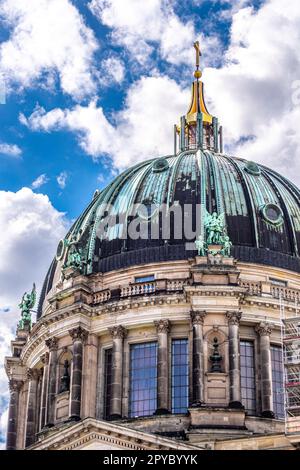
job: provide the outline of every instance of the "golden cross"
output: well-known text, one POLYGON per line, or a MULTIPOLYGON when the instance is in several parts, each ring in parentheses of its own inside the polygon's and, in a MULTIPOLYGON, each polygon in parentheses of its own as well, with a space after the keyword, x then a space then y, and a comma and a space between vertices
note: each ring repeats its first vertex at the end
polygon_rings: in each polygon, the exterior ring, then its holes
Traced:
POLYGON ((196 66, 197 70, 199 69, 200 61, 200 56, 202 55, 201 53, 199 41, 197 41, 194 43, 194 47, 196 51, 196 66))

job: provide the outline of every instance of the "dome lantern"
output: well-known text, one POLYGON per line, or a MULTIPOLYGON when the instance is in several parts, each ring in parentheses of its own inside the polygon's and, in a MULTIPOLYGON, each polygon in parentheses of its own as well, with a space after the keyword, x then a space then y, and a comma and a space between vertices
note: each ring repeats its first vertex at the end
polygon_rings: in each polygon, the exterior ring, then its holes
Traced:
POLYGON ((223 151, 222 126, 219 126, 218 119, 210 114, 206 106, 204 96, 204 83, 199 79, 203 76, 200 67, 200 63, 201 51, 199 41, 195 41, 194 46, 196 53, 196 68, 194 74, 195 79, 192 84, 191 104, 186 115, 181 117, 180 122, 180 126, 175 125, 174 130, 175 135, 174 139, 175 145, 174 153, 177 154, 177 136, 179 136, 179 143, 180 151, 202 149, 206 149, 222 153, 223 151))

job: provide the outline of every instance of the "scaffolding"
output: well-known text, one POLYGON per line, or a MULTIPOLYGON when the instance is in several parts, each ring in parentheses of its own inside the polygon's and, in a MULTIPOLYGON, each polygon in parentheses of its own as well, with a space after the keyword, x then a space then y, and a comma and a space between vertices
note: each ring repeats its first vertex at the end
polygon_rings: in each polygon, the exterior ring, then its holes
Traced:
POLYGON ((284 382, 285 412, 286 434, 300 432, 300 321, 299 306, 297 300, 295 303, 295 313, 293 316, 285 314, 285 308, 282 296, 280 296, 281 335, 282 339, 282 358, 284 382))

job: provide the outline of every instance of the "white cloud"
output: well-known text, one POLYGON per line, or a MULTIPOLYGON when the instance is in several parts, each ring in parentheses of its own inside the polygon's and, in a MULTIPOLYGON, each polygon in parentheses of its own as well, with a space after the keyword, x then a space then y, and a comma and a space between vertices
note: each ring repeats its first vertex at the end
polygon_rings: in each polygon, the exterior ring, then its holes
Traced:
POLYGON ((37 285, 37 291, 41 292, 42 282, 55 252, 58 240, 66 234, 67 224, 62 213, 58 212, 52 205, 47 196, 40 194, 35 194, 30 188, 23 188, 17 192, 0 191, 0 309, 0 332, 0 396, 4 398, 0 405, 0 434, 5 433, 6 421, 4 406, 8 397, 7 392, 7 380, 3 366, 4 357, 10 352, 10 342, 15 332, 19 315, 18 304, 24 292, 30 289, 34 280, 37 285))
MULTIPOLYGON (((292 87, 300 80, 300 58, 298 50, 300 39, 300 11, 298 0, 287 0, 287 8, 283 9, 280 0, 270 0, 257 11, 250 7, 245 7, 233 13, 230 42, 221 68, 204 68, 206 95, 210 111, 218 117, 224 126, 224 139, 228 151, 266 164, 278 170, 296 182, 300 183, 300 162, 298 157, 300 149, 299 100, 292 100, 297 91, 292 87)), ((186 110, 189 102, 189 93, 170 78, 158 74, 150 77, 143 77, 129 88, 123 109, 110 117, 111 123, 96 102, 92 101, 89 106, 79 106, 65 110, 57 108, 47 113, 43 108, 37 108, 29 118, 20 117, 21 121, 34 130, 49 131, 59 129, 68 129, 77 134, 81 147, 96 159, 103 153, 111 156, 116 167, 121 169, 137 161, 172 151, 172 126, 186 110)), ((119 30, 131 27, 135 32, 137 24, 141 24, 140 35, 145 29, 153 39, 156 33, 152 31, 152 23, 161 10, 162 3, 154 0, 146 4, 144 14, 141 6, 136 5, 136 16, 131 15, 135 0, 124 2, 124 9, 115 1, 102 2, 94 0, 93 5, 105 23, 119 30)), ((168 41, 159 45, 165 47, 166 55, 168 50, 168 41)))
POLYGON ((213 63, 220 54, 220 44, 217 38, 204 35, 196 31, 192 21, 182 22, 175 13, 173 7, 174 1, 168 0, 148 0, 144 2, 137 0, 91 0, 89 6, 94 15, 105 25, 112 29, 112 38, 114 42, 127 48, 133 58, 142 64, 146 64, 152 52, 158 48, 162 58, 170 63, 179 65, 194 62, 194 56, 191 50, 191 46, 196 39, 200 39, 203 46, 207 52, 206 59, 213 63))
POLYGON ((47 174, 41 174, 32 182, 31 186, 33 189, 37 189, 41 187, 42 185, 46 184, 49 180, 46 175, 47 174))
POLYGON ((119 59, 112 56, 102 61, 101 66, 101 76, 99 80, 102 85, 108 86, 117 83, 121 83, 124 79, 125 74, 125 70, 124 63, 119 59))
POLYGON ((7 155, 13 157, 19 157, 22 153, 22 151, 17 145, 13 144, 4 143, 0 143, 0 154, 7 155))
POLYGON ((82 17, 70 0, 30 0, 30 2, 14 0, 0 0, 1 12, 2 19, 10 29, 9 39, 0 45, 0 68, 5 77, 9 93, 15 84, 21 89, 35 86, 39 80, 52 89, 58 77, 62 91, 76 98, 80 98, 95 92, 95 80, 93 66, 93 55, 98 47, 93 31, 86 26, 82 17))
POLYGON ((298 125, 300 114, 299 104, 293 102, 293 85, 300 77, 300 59, 298 47, 300 39, 300 15, 299 2, 295 0, 288 0, 283 9, 281 0, 270 0, 257 11, 249 7, 239 10, 233 17, 230 45, 225 58, 225 65, 221 69, 206 68, 204 76, 207 86, 207 92, 213 105, 213 110, 225 127, 225 142, 227 141, 229 149, 238 155, 264 163, 275 168, 298 183, 300 183, 300 164, 298 156, 300 149, 300 130, 298 125))
POLYGON ((60 173, 57 178, 57 182, 60 188, 63 189, 65 188, 68 176, 67 172, 65 171, 64 171, 60 173))
POLYGON ((172 153, 173 135, 173 124, 177 122, 180 115, 186 110, 189 99, 189 90, 182 90, 176 82, 166 77, 156 76, 158 77, 144 77, 131 87, 126 98, 124 110, 116 113, 114 117, 115 125, 109 123, 103 112, 102 108, 97 106, 96 102, 91 102, 88 107, 77 106, 70 110, 54 109, 47 113, 43 108, 39 107, 27 118, 22 114, 20 118, 21 122, 34 130, 47 131, 65 129, 78 133, 80 145, 87 153, 96 158, 103 154, 109 154, 113 159, 114 165, 118 168, 122 169, 135 162, 165 153, 172 153))

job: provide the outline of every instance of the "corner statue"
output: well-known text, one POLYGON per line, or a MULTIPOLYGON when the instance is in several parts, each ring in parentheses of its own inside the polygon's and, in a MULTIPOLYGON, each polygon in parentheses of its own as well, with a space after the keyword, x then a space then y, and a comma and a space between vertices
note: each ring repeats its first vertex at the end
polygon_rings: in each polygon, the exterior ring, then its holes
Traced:
POLYGON ((224 213, 218 215, 215 211, 212 215, 207 212, 205 218, 206 239, 207 245, 220 245, 224 243, 225 221, 225 217, 224 213))
POLYGON ((18 324, 18 328, 20 329, 24 329, 25 325, 29 325, 29 328, 31 328, 31 311, 34 306, 36 302, 36 287, 34 282, 32 290, 30 294, 26 292, 24 294, 22 298, 21 302, 18 306, 21 310, 21 319, 18 324))
POLYGON ((219 215, 215 212, 212 214, 206 211, 204 223, 205 235, 205 241, 203 235, 199 236, 195 243, 197 249, 200 256, 205 256, 209 252, 214 255, 219 254, 226 256, 230 256, 232 244, 229 237, 226 232, 225 221, 225 214, 223 213, 219 215), (209 250, 209 245, 219 245, 223 248, 219 251, 213 250, 209 250))

